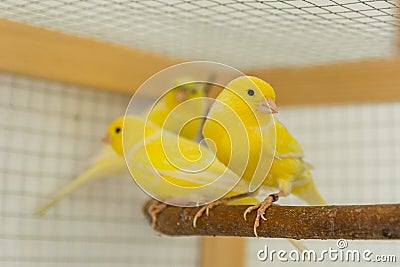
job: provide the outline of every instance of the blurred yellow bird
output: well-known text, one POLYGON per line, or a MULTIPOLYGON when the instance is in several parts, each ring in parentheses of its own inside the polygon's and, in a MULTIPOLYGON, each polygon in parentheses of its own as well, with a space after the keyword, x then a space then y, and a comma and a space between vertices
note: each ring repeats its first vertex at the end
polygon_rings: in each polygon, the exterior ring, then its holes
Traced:
POLYGON ((115 152, 110 145, 104 145, 101 150, 96 157, 92 162, 89 168, 69 183, 60 189, 52 196, 50 200, 36 209, 35 208, 34 214, 38 216, 44 215, 46 211, 72 192, 80 186, 88 181, 94 180, 108 176, 119 175, 126 171, 126 165, 123 157, 122 157, 115 152))
MULTIPOLYGON (((190 114, 181 114, 189 109, 182 109, 172 112, 177 106, 185 101, 206 96, 207 92, 207 88, 199 84, 191 82, 188 78, 181 78, 173 82, 173 88, 160 98, 153 108, 142 113, 141 117, 149 120, 161 126, 163 125, 168 115, 171 113, 171 120, 167 120, 172 123, 165 124, 164 128, 190 139, 194 139, 198 137, 200 133, 200 128, 202 124, 202 120, 193 120, 188 123, 181 129, 186 118, 190 115, 195 114, 199 115, 204 113, 204 106, 201 101, 196 101, 196 104, 191 106, 190 114)), ((88 181, 119 174, 123 174, 127 170, 124 158, 119 154, 115 153, 110 144, 106 144, 92 161, 90 167, 80 175, 56 192, 49 201, 34 210, 34 215, 42 216, 46 211, 72 192, 77 188, 88 181)), ((103 139, 106 143, 109 140, 103 139)))
POLYGON ((164 129, 175 133, 192 140, 198 139, 200 137, 203 118, 191 119, 200 116, 205 115, 206 111, 205 101, 201 98, 207 96, 208 87, 196 82, 190 82, 190 79, 186 77, 174 81, 173 89, 168 91, 165 95, 162 96, 156 104, 147 111, 142 113, 141 117, 155 123, 164 129), (181 104, 186 101, 186 104, 181 104))
POLYGON ((314 184, 310 170, 310 165, 303 160, 304 154, 302 147, 297 141, 273 114, 279 112, 275 103, 275 90, 267 83, 259 78, 248 76, 243 76, 232 80, 218 96, 208 115, 202 131, 205 138, 212 140, 215 147, 217 158, 227 165, 231 159, 235 162, 231 168, 236 173, 240 172, 243 180, 247 181, 250 187, 248 188, 249 196, 261 184, 257 193, 269 188, 278 188, 278 192, 270 195, 261 202, 247 209, 243 216, 254 210, 258 210, 254 225, 254 232, 256 236, 260 218, 265 219, 264 215, 269 206, 281 197, 293 194, 312 205, 325 205, 326 203, 317 190, 314 184), (238 164, 237 160, 248 161, 245 168, 238 164), (235 154, 246 155, 247 159, 235 157, 235 154), (227 129, 239 129, 236 131, 223 131, 227 129), (241 126, 236 122, 240 120, 241 126), (243 128, 245 132, 239 131, 243 128), (242 141, 246 138, 248 142, 242 141))

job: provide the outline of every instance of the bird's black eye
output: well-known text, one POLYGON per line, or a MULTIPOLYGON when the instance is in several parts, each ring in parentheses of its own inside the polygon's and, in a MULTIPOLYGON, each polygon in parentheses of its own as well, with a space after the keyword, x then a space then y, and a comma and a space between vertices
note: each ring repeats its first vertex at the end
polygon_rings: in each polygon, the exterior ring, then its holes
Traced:
POLYGON ((254 90, 250 89, 249 90, 248 88, 247 93, 249 96, 254 96, 254 90))
POLYGON ((117 134, 122 130, 120 129, 122 128, 119 127, 115 128, 115 133, 117 133, 117 134))

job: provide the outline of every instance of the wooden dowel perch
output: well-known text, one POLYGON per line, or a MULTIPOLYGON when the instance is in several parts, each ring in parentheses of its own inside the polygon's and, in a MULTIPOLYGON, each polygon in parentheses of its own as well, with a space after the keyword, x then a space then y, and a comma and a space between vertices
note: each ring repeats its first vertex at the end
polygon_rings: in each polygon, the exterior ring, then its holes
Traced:
MULTIPOLYGON (((267 222, 262 220, 258 232, 259 237, 305 239, 337 239, 341 238, 350 239, 400 239, 400 204, 386 204, 382 205, 362 205, 340 206, 285 206, 273 205, 266 213, 267 222)), ((208 217, 204 215, 198 219, 196 229, 192 224, 194 215, 200 208, 184 208, 169 206, 157 216, 156 230, 163 234, 175 236, 231 236, 254 237, 253 224, 255 217, 255 212, 249 213, 246 222, 243 217, 243 213, 248 206, 243 205, 239 206, 231 205, 227 206, 218 206, 212 209, 208 217)), ((143 211, 148 220, 151 221, 151 217, 148 211, 149 205, 148 201, 143 207, 143 211)))

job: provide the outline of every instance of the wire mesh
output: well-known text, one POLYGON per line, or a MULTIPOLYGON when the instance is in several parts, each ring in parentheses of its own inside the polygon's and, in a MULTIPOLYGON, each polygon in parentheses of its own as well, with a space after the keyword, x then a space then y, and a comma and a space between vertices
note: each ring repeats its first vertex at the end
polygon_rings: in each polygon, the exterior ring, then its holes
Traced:
MULTIPOLYGON (((69 266, 73 265, 122 266, 191 266, 197 265, 198 241, 191 238, 156 238, 140 216, 140 207, 145 195, 132 184, 128 177, 102 180, 80 189, 38 220, 30 212, 59 187, 67 183, 80 172, 79 166, 98 149, 98 141, 108 123, 123 112, 128 100, 126 96, 82 89, 78 87, 7 74, 0 74, 0 261, 2 266, 19 264, 27 266, 69 266)), ((399 3, 394 0, 289 0, 285 1, 227 0, 203 0, 199 1, 167 0, 142 1, 124 0, 113 1, 101 0, 1 0, 0 5, 0 17, 148 50, 186 59, 213 60, 240 68, 277 67, 323 63, 394 55, 397 51, 395 40, 399 33, 399 3)), ((317 185, 330 204, 399 203, 399 192, 400 154, 400 104, 392 104, 289 108, 281 109, 282 120, 300 141, 304 147, 307 159, 315 166, 314 174, 317 185)), ((363 247, 394 254, 400 248, 398 242, 365 242, 350 243, 355 247, 363 247)), ((250 267, 259 264, 255 253, 267 243, 264 239, 249 241, 247 262, 250 267)), ((307 242, 308 247, 326 249, 327 242, 307 242)), ((284 245, 283 241, 267 240, 273 249, 284 245)), ((292 197, 280 200, 282 204, 300 204, 292 197)))
POLYGON ((51 209, 42 218, 35 217, 32 213, 34 209, 45 202, 56 190, 68 183, 82 171, 86 162, 94 156, 96 151, 102 146, 100 139, 104 134, 107 124, 123 113, 129 100, 128 96, 86 89, 79 87, 18 76, 2 73, 0 77, 0 203, 0 266, 7 266, 82 266, 193 266, 197 265, 198 242, 196 238, 180 238, 156 237, 141 214, 141 206, 147 196, 136 186, 128 175, 93 181, 82 187, 51 209))
POLYGON ((398 5, 395 0, 289 0, 285 1, 229 0, 205 0, 197 1, 175 0, 148 0, 144 1, 124 0, 113 1, 101 0, 66 0, 62 1, 46 0, 41 1, 31 0, 2 0, 0 4, 0 16, 15 20, 121 44, 140 48, 186 59, 209 60, 225 63, 238 68, 275 67, 311 64, 360 59, 393 55, 397 50, 395 39, 399 31, 398 5))

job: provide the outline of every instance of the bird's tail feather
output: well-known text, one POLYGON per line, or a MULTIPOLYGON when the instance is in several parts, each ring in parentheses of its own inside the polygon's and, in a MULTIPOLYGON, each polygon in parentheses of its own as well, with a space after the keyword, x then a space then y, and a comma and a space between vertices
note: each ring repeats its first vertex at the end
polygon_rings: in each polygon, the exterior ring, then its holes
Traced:
MULTIPOLYGON (((310 205, 327 205, 327 203, 323 197, 321 196, 316 187, 314 183, 312 177, 311 180, 308 176, 307 180, 307 183, 300 186, 294 187, 292 190, 292 194, 307 202, 310 205)), ((307 176, 311 175, 312 174, 308 171, 305 175, 307 176)))
POLYGON ((96 175, 97 170, 93 168, 92 168, 82 174, 60 189, 52 196, 50 200, 36 209, 34 211, 34 215, 39 216, 43 216, 47 210, 56 204, 66 196, 68 195, 82 184, 91 179, 96 175))
POLYGON ((77 188, 89 180, 104 177, 113 174, 124 168, 119 166, 125 166, 116 161, 109 161, 108 164, 103 164, 103 166, 96 165, 90 168, 82 174, 60 189, 53 195, 49 201, 34 210, 33 214, 37 216, 43 216, 47 210, 56 204, 61 200, 72 192, 77 188))
POLYGON ((308 250, 307 249, 300 241, 292 239, 287 239, 301 254, 304 250, 308 250))

